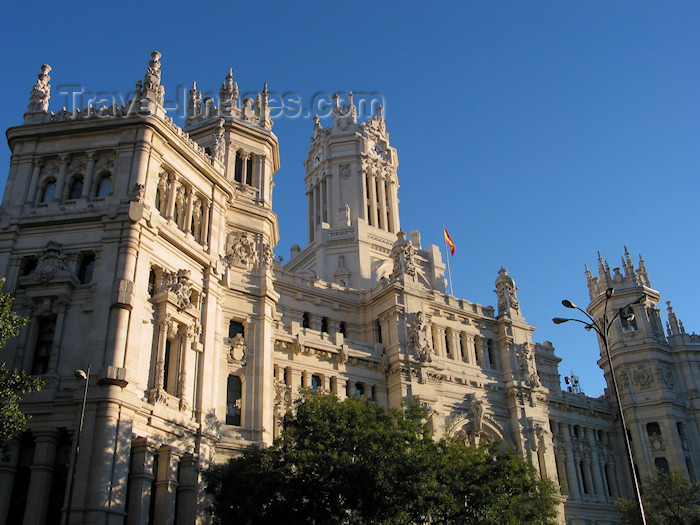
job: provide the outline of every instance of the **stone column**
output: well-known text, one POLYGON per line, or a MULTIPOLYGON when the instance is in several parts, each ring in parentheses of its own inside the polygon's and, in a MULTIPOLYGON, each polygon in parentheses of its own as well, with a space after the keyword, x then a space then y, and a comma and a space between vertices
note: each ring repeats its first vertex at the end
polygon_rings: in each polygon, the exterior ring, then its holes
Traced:
POLYGON ((167 196, 167 201, 165 217, 167 219, 172 219, 174 214, 175 202, 177 186, 177 182, 178 178, 176 174, 171 173, 169 177, 169 188, 167 196))
POLYGON ((211 207, 211 203, 208 201, 203 201, 203 209, 202 218, 200 226, 201 228, 201 234, 200 243, 206 248, 209 244, 208 239, 210 219, 211 207))
POLYGON ((564 441, 564 451, 566 458, 567 483, 570 495, 575 498, 581 493, 577 482, 578 478, 577 470, 575 460, 572 449, 572 445, 570 437, 570 428, 568 424, 560 424, 561 434, 564 441))
POLYGON ((334 209, 338 207, 333 205, 332 192, 332 179, 331 175, 327 175, 325 181, 326 194, 325 196, 326 200, 327 214, 326 221, 332 225, 334 221, 333 217, 336 217, 333 215, 334 209))
POLYGON ((193 202, 194 194, 193 190, 191 187, 186 190, 186 208, 184 216, 184 221, 182 229, 187 233, 193 233, 191 230, 193 202))
POLYGON ((368 217, 368 221, 372 226, 379 227, 377 215, 377 206, 376 183, 376 178, 374 174, 368 173, 367 179, 369 186, 368 191, 370 208, 369 211, 370 216, 368 217))
POLYGON ((47 516, 54 470, 58 440, 57 431, 53 430, 33 431, 36 438, 36 446, 34 454, 34 460, 30 468, 31 474, 23 525, 43 525, 46 521, 47 516))
POLYGON ((172 320, 170 314, 164 314, 163 318, 158 319, 157 326, 158 326, 157 349, 157 353, 155 374, 153 380, 153 388, 158 389, 165 389, 166 385, 163 384, 164 378, 164 369, 166 345, 172 320))
POLYGON ((40 175, 41 169, 44 163, 44 158, 34 158, 34 164, 32 174, 28 185, 26 189, 25 204, 32 204, 36 198, 36 192, 40 175))
POLYGON ((606 494, 604 490, 601 478, 601 471, 598 459, 598 452, 599 448, 595 440, 592 429, 586 428, 584 432, 590 446, 591 464, 591 468, 593 476, 593 484, 595 489, 595 493, 598 495, 600 499, 604 499, 606 494))
POLYGON ((241 184, 245 184, 246 183, 247 175, 247 163, 249 156, 249 154, 242 154, 244 155, 240 155, 241 159, 241 184))
POLYGON ((198 479, 197 468, 197 460, 190 454, 186 454, 180 461, 180 467, 179 486, 177 494, 177 521, 175 525, 192 525, 195 523, 197 502, 196 500, 198 479))
MULTIPOLYGON (((181 408, 185 410, 193 405, 194 380, 195 362, 196 353, 192 347, 196 337, 196 330, 194 326, 189 326, 183 335, 182 356, 182 386, 180 390, 181 402, 181 408)), ((191 413, 186 416, 192 417, 191 413)))
POLYGON ((176 501, 178 484, 177 479, 177 473, 178 457, 172 448, 162 445, 158 451, 158 465, 156 482, 155 487, 155 510, 154 514, 153 525, 174 525, 174 519, 176 508, 176 501))
POLYGON ((55 331, 47 371, 47 375, 53 376, 57 375, 58 360, 60 353, 60 349, 65 316, 66 311, 69 305, 69 299, 65 296, 60 296, 58 300, 58 310, 56 318, 55 331))
POLYGON ((4 454, 0 455, 0 523, 6 523, 7 517, 9 510, 19 456, 21 445, 16 439, 10 442, 6 447, 4 454))
POLYGON ((92 184, 93 180, 95 163, 97 154, 94 150, 87 152, 88 158, 82 193, 81 198, 89 198, 91 191, 92 184))
POLYGON ((149 514, 152 482, 154 478, 154 457, 155 451, 145 438, 138 438, 132 441, 132 464, 129 479, 130 487, 129 494, 129 498, 127 502, 127 525, 139 525, 147 523, 149 514))
POLYGON ((338 377, 336 379, 336 395, 338 396, 339 400, 343 400, 347 398, 347 379, 338 377))
POLYGON ((379 220, 377 224, 380 228, 388 231, 387 216, 386 198, 385 191, 386 191, 384 178, 378 176, 378 183, 379 195, 377 196, 378 200, 378 211, 377 211, 379 220))
POLYGON ((64 192, 64 188, 67 171, 68 167, 69 155, 65 154, 60 156, 61 163, 60 167, 53 200, 55 202, 60 202, 62 198, 64 192))

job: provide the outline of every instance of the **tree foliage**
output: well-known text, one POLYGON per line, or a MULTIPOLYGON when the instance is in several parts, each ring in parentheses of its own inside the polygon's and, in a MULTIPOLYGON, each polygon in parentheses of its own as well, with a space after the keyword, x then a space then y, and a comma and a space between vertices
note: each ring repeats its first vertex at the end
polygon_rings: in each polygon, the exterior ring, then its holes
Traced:
MULTIPOLYGON (((675 472, 666 473, 659 471, 656 476, 648 478, 643 484, 643 503, 648 524, 681 525, 700 525, 700 483, 696 481, 688 481, 682 474, 675 472)), ((615 502, 624 525, 635 525, 643 523, 636 500, 620 498, 615 502)))
POLYGON ((8 339, 18 335, 20 328, 28 323, 28 318, 21 316, 15 312, 12 308, 14 297, 11 293, 2 291, 5 282, 4 278, 0 280, 0 348, 2 348, 8 339))
MULTIPOLYGON (((37 390, 44 384, 40 378, 31 377, 23 372, 8 369, 4 363, 0 367, 0 451, 4 449, 8 442, 25 428, 28 417, 21 412, 19 404, 22 395, 27 392, 37 390)), ((6 279, 0 279, 0 349, 8 339, 17 335, 21 327, 28 323, 28 319, 17 314, 12 308, 14 298, 11 293, 1 291, 6 279)))
POLYGON ((477 448, 456 440, 432 441, 424 428, 425 412, 415 404, 401 410, 386 411, 362 399, 352 398, 340 402, 334 395, 320 395, 306 392, 297 403, 295 414, 286 418, 282 434, 269 449, 248 451, 225 464, 213 467, 204 474, 208 492, 212 497, 216 523, 355 524, 385 524, 434 523, 492 524, 549 523, 556 516, 552 482, 539 480, 533 468, 514 454, 494 444, 477 448))

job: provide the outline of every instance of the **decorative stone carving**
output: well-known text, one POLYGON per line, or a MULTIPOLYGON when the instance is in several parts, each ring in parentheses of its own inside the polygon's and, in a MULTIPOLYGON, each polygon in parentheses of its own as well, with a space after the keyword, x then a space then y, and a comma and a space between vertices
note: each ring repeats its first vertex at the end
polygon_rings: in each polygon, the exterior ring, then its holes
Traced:
POLYGON ((136 183, 132 189, 131 196, 132 194, 131 201, 133 202, 140 203, 144 203, 145 193, 145 184, 136 183))
POLYGON ((52 68, 46 64, 41 65, 41 73, 39 73, 37 81, 30 94, 30 100, 27 112, 48 112, 51 87, 49 83, 50 79, 49 73, 52 68))
POLYGON ((224 160, 225 152, 226 148, 224 136, 224 118, 219 119, 218 127, 216 132, 213 136, 212 157, 215 160, 223 164, 224 160))
POLYGON ((178 310, 183 310, 190 306, 191 302, 192 286, 190 279, 190 270, 181 269, 177 273, 165 271, 163 273, 163 283, 160 291, 167 291, 176 295, 178 310))
POLYGON ((291 386, 287 385, 284 381, 277 379, 274 380, 275 391, 275 395, 274 404, 276 408, 282 408, 286 409, 291 407, 292 401, 292 397, 291 386))
POLYGON ((429 324, 425 321, 423 312, 419 311, 414 314, 413 319, 409 328, 408 346, 412 347, 415 356, 418 361, 424 364, 432 361, 430 341, 431 341, 429 324))
POLYGON ((230 250, 225 256, 221 257, 221 260, 228 268, 235 267, 249 268, 254 261, 256 253, 255 247, 253 241, 249 238, 247 233, 243 232, 234 239, 230 250))
POLYGON ((393 262, 393 271, 392 276, 394 280, 399 280, 403 274, 412 276, 416 276, 416 270, 414 252, 414 247, 412 243, 406 239, 406 233, 400 230, 397 235, 397 239, 392 248, 391 255, 393 262))
POLYGON ((151 54, 151 59, 149 62, 149 66, 145 75, 143 85, 144 89, 157 89, 160 85, 161 77, 160 64, 159 60, 162 55, 157 51, 153 51, 151 54))
POLYGON ((239 332, 235 337, 228 339, 229 348, 228 357, 228 361, 234 363, 240 363, 245 365, 248 351, 243 336, 239 332))
POLYGON ((269 244, 263 243, 262 253, 260 258, 262 267, 267 270, 273 268, 274 258, 274 254, 272 249, 269 244))
POLYGON ((351 165, 349 164, 341 164, 339 167, 339 171, 340 175, 343 179, 347 179, 350 177, 351 171, 351 165))
POLYGON ((653 381, 653 374, 646 366, 642 365, 638 365, 632 369, 631 374, 631 380, 632 384, 639 387, 643 389, 649 388, 653 381))
POLYGON ((41 282, 45 284, 53 279, 59 273, 64 272, 68 272, 68 268, 66 264, 66 259, 61 244, 53 241, 49 241, 44 250, 39 256, 36 270, 36 274, 41 282))
POLYGON ((673 377, 672 369, 665 365, 658 365, 656 368, 656 372, 657 376, 661 382, 664 387, 670 390, 675 390, 675 383, 673 377))
POLYGON ((508 270, 502 267, 498 272, 499 276, 496 280, 496 289, 494 290, 497 294, 498 300, 498 314, 501 315, 509 313, 509 309, 512 309, 519 313, 519 304, 516 293, 517 289, 512 278, 508 276, 508 270))

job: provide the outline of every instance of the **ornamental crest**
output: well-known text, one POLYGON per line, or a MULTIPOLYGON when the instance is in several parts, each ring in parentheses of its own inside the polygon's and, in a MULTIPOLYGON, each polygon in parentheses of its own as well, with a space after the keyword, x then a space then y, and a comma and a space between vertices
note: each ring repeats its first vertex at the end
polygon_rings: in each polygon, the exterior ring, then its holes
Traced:
POLYGON ((50 281, 55 277, 57 273, 69 271, 65 262, 65 257, 61 244, 53 241, 49 241, 46 246, 43 252, 38 259, 36 272, 41 282, 46 283, 50 281))
POLYGON ((631 381, 634 385, 639 387, 643 389, 649 388, 653 381, 653 375, 651 371, 646 367, 641 365, 637 365, 631 372, 631 381))
POLYGON ((229 348, 228 357, 228 361, 232 363, 240 363, 244 365, 246 364, 246 361, 248 350, 245 344, 242 334, 238 333, 235 337, 228 339, 229 348))
POLYGON ((249 238, 247 233, 243 232, 236 238, 235 238, 228 253, 224 256, 220 257, 222 261, 228 268, 235 267, 249 268, 254 261, 256 253, 255 247, 253 241, 249 238))

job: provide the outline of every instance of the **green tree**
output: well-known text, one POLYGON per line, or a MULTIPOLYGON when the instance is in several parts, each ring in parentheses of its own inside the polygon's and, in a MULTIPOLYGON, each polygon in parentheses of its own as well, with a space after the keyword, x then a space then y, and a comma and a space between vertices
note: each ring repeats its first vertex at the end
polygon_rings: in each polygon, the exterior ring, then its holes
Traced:
MULTIPOLYGON (((24 429, 28 418, 20 409, 19 405, 23 394, 30 391, 38 390, 44 384, 41 379, 28 376, 23 372, 8 369, 4 363, 0 367, 0 451, 2 451, 10 440, 24 429)), ((28 319, 17 314, 12 308, 14 298, 11 293, 1 291, 6 279, 0 279, 0 349, 8 339, 17 335, 21 327, 28 323, 28 319)))
MULTIPOLYGON (((693 481, 689 481, 681 474, 677 472, 666 472, 657 471, 656 475, 645 480, 643 484, 643 501, 647 523, 651 524, 678 525, 700 525, 700 483, 693 481)), ((642 523, 640 512, 636 500, 632 499, 618 498, 616 505, 624 525, 637 525, 642 523)))
POLYGON ((424 428, 425 412, 419 407, 411 404, 403 410, 386 411, 362 399, 351 398, 341 402, 333 395, 321 395, 305 392, 297 403, 294 415, 287 417, 281 435, 269 449, 248 451, 225 464, 213 467, 204 474, 208 492, 212 497, 216 523, 355 524, 463 523, 467 524, 550 523, 555 514, 552 482, 539 480, 533 469, 514 454, 495 445, 473 447, 456 440, 432 441, 424 428))

